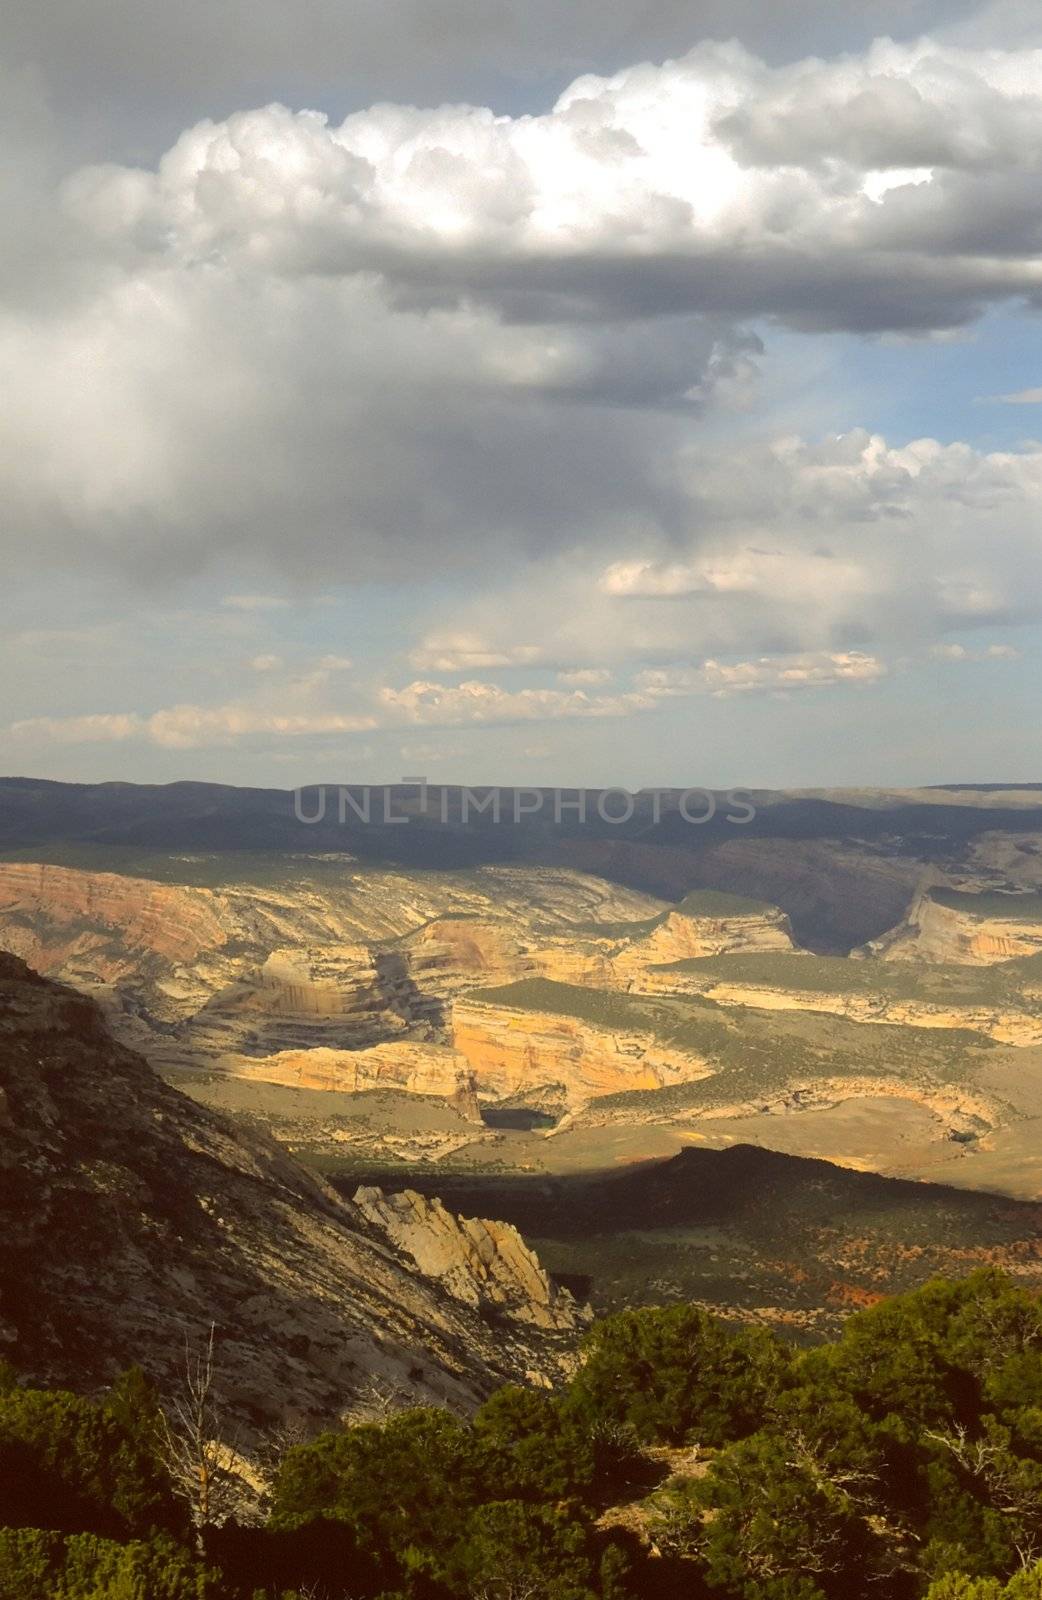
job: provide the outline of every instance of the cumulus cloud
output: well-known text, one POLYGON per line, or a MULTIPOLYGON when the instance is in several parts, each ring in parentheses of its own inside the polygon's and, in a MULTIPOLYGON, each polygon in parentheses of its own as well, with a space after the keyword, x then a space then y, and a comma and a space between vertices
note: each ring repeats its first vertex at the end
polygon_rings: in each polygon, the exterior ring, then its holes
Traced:
POLYGON ((398 687, 384 685, 361 697, 348 711, 333 709, 321 693, 325 681, 301 680, 284 702, 242 700, 215 706, 181 704, 148 713, 112 713, 24 719, 9 727, 9 736, 29 745, 143 742, 173 750, 233 744, 262 737, 277 741, 344 735, 410 726, 443 727, 486 727, 583 719, 617 719, 654 711, 665 701, 700 694, 722 696, 873 683, 887 672, 883 662, 861 652, 835 652, 731 662, 713 660, 639 672, 631 688, 614 693, 597 693, 612 677, 606 670, 579 670, 558 674, 565 687, 506 688, 488 680, 467 679, 456 684, 419 679, 398 687))
MULTIPOLYGON (((691 557, 694 529, 714 527, 687 464, 693 423, 706 412, 746 407, 759 390, 760 343, 745 323, 760 314, 799 327, 943 332, 999 299, 1038 297, 1042 282, 1036 199, 1042 146, 1042 53, 881 42, 858 54, 773 67, 735 45, 702 45, 675 60, 576 79, 543 115, 512 116, 459 103, 429 110, 383 102, 339 121, 275 104, 189 127, 153 168, 95 164, 69 174, 53 206, 55 225, 77 237, 75 279, 43 305, 0 312, 0 363, 18 400, 0 426, 8 574, 46 558, 159 583, 222 562, 278 569, 287 588, 451 572, 473 562, 503 570, 550 551, 596 547, 613 552, 607 593, 667 597, 761 590, 770 561, 746 550, 691 557)), ((414 660, 419 672, 495 669, 518 658, 449 643, 414 660)), ((265 591, 228 594, 225 605, 248 613, 282 603, 265 591)))
POLYGON ((815 441, 792 436, 714 446, 693 441, 677 456, 676 471, 687 495, 687 519, 669 539, 649 528, 631 534, 631 554, 606 564, 589 548, 459 605, 457 625, 489 659, 509 660, 519 634, 536 661, 565 671, 631 663, 654 665, 694 656, 738 656, 881 648, 901 654, 928 648, 958 630, 1042 620, 1042 447, 990 452, 924 438, 897 447, 864 429, 815 441))
POLYGON ((611 696, 590 696, 582 688, 569 691, 539 688, 510 691, 491 683, 471 679, 455 686, 418 680, 400 689, 384 688, 380 694, 380 703, 392 718, 431 725, 455 725, 522 722, 577 718, 604 718, 622 716, 651 707, 650 698, 639 691, 611 696))
MULTIPOLYGON (((309 277, 291 282, 202 264, 198 269, 157 267, 117 279, 58 318, 0 317, 0 361, 21 401, 0 423, 0 479, 5 495, 5 554, 10 577, 48 559, 156 583, 203 570, 216 561, 266 562, 297 590, 375 578, 421 579, 467 563, 512 561, 598 533, 609 541, 640 517, 667 525, 677 515, 677 494, 658 464, 684 432, 681 419, 668 412, 560 398, 561 365, 582 343, 581 335, 505 325, 487 310, 463 307, 432 311, 394 309, 379 285, 365 277, 309 277)), ((691 383, 707 379, 715 350, 731 337, 698 323, 671 326, 691 383)), ((227 596, 233 610, 269 610, 280 596, 246 593, 227 596)))
MULTIPOLYGON (((361 728, 610 717, 652 710, 674 697, 874 680, 872 663, 945 644, 948 633, 1042 619, 1042 448, 991 451, 927 438, 899 444, 858 428, 824 439, 774 435, 762 416, 775 326, 947 339, 993 304, 1042 294, 1037 197, 1042 168, 1042 50, 976 50, 924 39, 773 65, 735 44, 704 44, 672 60, 578 77, 539 115, 505 115, 482 103, 422 109, 388 101, 336 118, 274 104, 192 124, 158 161, 82 165, 55 183, 54 141, 24 88, 0 133, 15 152, 11 247, 0 268, 0 366, 17 401, 0 420, 3 569, 11 589, 43 566, 123 595, 126 578, 167 591, 206 574, 250 691, 221 684, 207 707, 206 664, 176 691, 142 699, 166 709, 22 720, 21 739, 197 744, 345 734, 361 728), (308 643, 312 670, 287 685, 265 630, 303 593, 383 582, 430 588, 429 628, 410 621, 358 653, 396 653, 379 680, 415 679, 335 706, 329 677, 350 670, 336 631, 308 643), (46 159, 21 162, 27 129, 46 159), (641 670, 666 676, 607 692, 641 670)), ((1006 405, 1036 404, 1042 390, 993 397, 1006 405)))
POLYGON ((354 733, 375 727, 373 716, 347 716, 331 712, 277 712, 247 705, 233 704, 213 707, 185 704, 162 709, 144 717, 136 714, 101 714, 75 717, 22 719, 11 726, 11 736, 28 741, 48 740, 63 743, 144 741, 169 749, 189 749, 202 746, 231 744, 256 735, 280 738, 354 733))
POLYGON ((540 656, 540 647, 517 642, 500 649, 490 647, 478 633, 438 634, 431 635, 411 653, 410 659, 413 665, 420 670, 451 673, 516 665, 528 666, 538 663, 540 656))
POLYGON ((887 668, 878 658, 858 652, 812 654, 729 663, 709 659, 700 666, 644 671, 637 678, 639 690, 655 699, 674 698, 707 693, 719 698, 740 694, 786 693, 792 691, 846 685, 864 685, 876 682, 886 674, 887 668))
POLYGON ((999 660, 1011 661, 1020 659, 1021 653, 1016 647, 1004 644, 994 644, 981 648, 972 648, 956 642, 936 644, 931 651, 932 655, 939 660, 956 663, 975 663, 999 660))
POLYGON ((537 320, 691 312, 782 317, 803 328, 946 328, 966 322, 988 301, 1042 291, 1034 203, 1042 143, 1041 52, 966 51, 925 41, 906 46, 883 40, 860 55, 773 69, 736 45, 703 44, 678 59, 575 80, 544 116, 498 116, 488 107, 449 105, 432 111, 381 103, 332 126, 321 114, 272 105, 187 129, 156 169, 86 168, 67 182, 64 199, 72 214, 116 250, 186 265, 214 260, 285 277, 379 271, 406 297, 440 304, 446 293, 479 297, 501 310, 537 320))
POLYGON ((561 719, 620 717, 653 707, 651 697, 638 691, 612 696, 589 695, 582 690, 528 689, 512 692, 490 682, 468 680, 456 685, 417 680, 399 688, 385 686, 347 712, 331 708, 317 692, 323 685, 314 678, 296 686, 298 692, 283 703, 241 701, 214 706, 179 704, 146 714, 114 713, 20 719, 7 730, 12 738, 29 745, 143 742, 174 750, 226 745, 259 737, 279 741, 352 734, 406 725, 455 726, 526 723, 561 719))

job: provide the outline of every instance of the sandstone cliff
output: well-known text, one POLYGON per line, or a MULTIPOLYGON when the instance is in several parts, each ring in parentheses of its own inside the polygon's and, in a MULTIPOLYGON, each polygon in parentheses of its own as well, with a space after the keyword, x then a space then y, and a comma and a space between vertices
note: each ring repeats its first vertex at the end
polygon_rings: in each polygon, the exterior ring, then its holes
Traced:
POLYGON ((466 1403, 508 1378, 546 1383, 567 1367, 583 1315, 566 1297, 555 1295, 519 1241, 491 1266, 481 1239, 496 1239, 496 1226, 436 1217, 440 1267, 435 1278, 425 1276, 411 1241, 377 1209, 348 1205, 265 1138, 249 1135, 160 1082, 141 1058, 113 1041, 94 1002, 36 976, 15 958, 0 957, 0 1350, 33 1380, 85 1388, 107 1383, 120 1368, 138 1362, 164 1387, 175 1381, 184 1340, 217 1323, 224 1399, 249 1428, 293 1414, 327 1419, 345 1410, 375 1373, 402 1398, 466 1403), (490 1306, 498 1313, 494 1331, 483 1311, 490 1306))
POLYGON ((648 1029, 600 1025, 547 1009, 511 1005, 509 999, 492 1000, 479 995, 458 1001, 453 1011, 453 1045, 469 1066, 478 1095, 491 1100, 531 1100, 541 1098, 538 1091, 550 1091, 558 1104, 573 1109, 598 1096, 636 1090, 653 1090, 706 1077, 714 1068, 697 1051, 672 1048, 648 1029))
POLYGON ((542 1328, 573 1330, 589 1314, 581 1310, 568 1290, 555 1286, 513 1225, 478 1219, 462 1219, 449 1212, 437 1198, 429 1199, 411 1190, 387 1195, 378 1187, 360 1187, 354 1197, 354 1206, 413 1260, 425 1277, 443 1283, 456 1298, 479 1309, 511 1314, 518 1320, 542 1328))
MULTIPOLYGON (((380 1088, 447 1098, 475 1119, 480 1120, 475 1098, 476 1083, 468 1061, 459 1051, 434 1043, 397 1041, 354 1050, 338 1050, 319 1046, 297 1051, 286 1051, 254 1059, 235 1057, 227 1062, 228 1071, 240 1080, 265 1082, 321 1091, 356 1093, 380 1088)), ((219 1057, 217 1066, 225 1064, 219 1057)))
POLYGON ((792 980, 777 985, 729 980, 709 974, 667 967, 649 974, 645 987, 648 993, 701 995, 719 1005, 746 1007, 764 1011, 800 1011, 838 1016, 860 1023, 971 1031, 1000 1043, 1024 1046, 1042 1044, 1042 1011, 1011 1003, 988 1005, 965 1005, 897 998, 886 993, 885 967, 880 975, 879 989, 873 993, 802 989, 792 980))
POLYGON ((1042 897, 1036 894, 964 892, 934 888, 915 897, 905 918, 889 933, 865 946, 865 954, 893 960, 963 963, 981 965, 1001 963, 1042 951, 1042 897))
POLYGON ((698 897, 692 897, 680 910, 668 912, 645 936, 626 941, 612 957, 609 965, 614 987, 644 991, 649 969, 661 964, 679 960, 731 953, 791 951, 793 947, 788 918, 775 908, 750 906, 748 910, 721 910, 716 914, 697 911, 698 897))
POLYGON ((535 1078, 562 1083, 568 1104, 623 1087, 657 1087, 689 1075, 691 1067, 645 1041, 623 1037, 610 1050, 550 1023, 548 1039, 522 1042, 520 1060, 491 1064, 463 1002, 473 989, 531 978, 637 992, 656 963, 725 952, 791 950, 787 918, 774 908, 712 891, 691 896, 675 908, 576 872, 553 868, 491 868, 461 876, 358 871, 351 861, 318 869, 304 862, 279 884, 189 887, 23 863, 0 863, 0 931, 25 958, 99 996, 119 1037, 167 1072, 205 1067, 251 1080, 349 1092, 380 1087, 445 1096, 476 1111, 475 1093, 497 1099, 535 1078))

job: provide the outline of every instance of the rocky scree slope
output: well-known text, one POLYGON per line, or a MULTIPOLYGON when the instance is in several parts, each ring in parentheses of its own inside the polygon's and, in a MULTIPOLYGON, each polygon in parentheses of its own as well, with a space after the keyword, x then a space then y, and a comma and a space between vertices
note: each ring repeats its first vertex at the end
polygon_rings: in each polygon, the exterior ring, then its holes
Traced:
POLYGON ((568 1369, 585 1314, 565 1291, 553 1288, 512 1228, 457 1222, 458 1250, 442 1209, 414 1210, 407 1239, 372 1197, 364 1209, 343 1201, 263 1136, 248 1135, 161 1082, 141 1058, 113 1040, 94 1001, 36 975, 15 957, 0 953, 0 1352, 32 1381, 92 1390, 132 1363, 140 1364, 165 1390, 178 1382, 185 1336, 196 1340, 216 1323, 222 1398, 241 1421, 258 1428, 292 1417, 330 1418, 351 1408, 375 1377, 406 1400, 468 1405, 505 1380, 546 1384, 568 1369), (424 1229, 437 1239, 437 1272, 427 1277, 416 1263, 432 1253, 424 1229))

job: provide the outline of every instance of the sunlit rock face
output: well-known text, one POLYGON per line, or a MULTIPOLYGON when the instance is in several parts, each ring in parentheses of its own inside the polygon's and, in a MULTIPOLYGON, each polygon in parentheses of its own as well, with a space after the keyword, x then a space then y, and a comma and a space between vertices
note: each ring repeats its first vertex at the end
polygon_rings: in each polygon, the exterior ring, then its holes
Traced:
POLYGON ((938 963, 997 964, 1042 952, 1042 896, 1032 893, 1000 893, 945 891, 936 888, 916 897, 907 915, 892 931, 866 947, 866 954, 897 960, 938 963))
POLYGON ((589 1313, 578 1305, 567 1288, 555 1286, 514 1226, 489 1220, 455 1217, 437 1198, 429 1199, 411 1190, 386 1195, 379 1187, 360 1187, 353 1197, 354 1206, 415 1262, 417 1269, 429 1278, 445 1285, 455 1297, 476 1308, 510 1313, 519 1320, 543 1328, 575 1330, 589 1321, 589 1313))
POLYGON ((227 907, 220 898, 205 890, 163 884, 109 873, 88 873, 49 865, 0 862, 0 916, 5 946, 49 975, 63 974, 102 984, 115 984, 136 974, 145 964, 152 963, 159 969, 197 962, 226 944, 229 934, 227 907))
POLYGON ((670 1049, 648 1032, 598 1027, 569 1016, 512 1008, 508 1002, 490 1002, 477 998, 458 1002, 453 1012, 453 1044, 469 1066, 479 1096, 490 1100, 539 1098, 540 1090, 552 1090, 561 1104, 573 1109, 598 1096, 634 1090, 651 1090, 698 1079, 712 1070, 706 1060, 693 1052, 670 1049))
POLYGON ((618 1088, 662 1086, 693 1070, 661 1049, 623 1040, 609 1050, 554 1022, 492 1048, 464 1003, 474 990, 533 977, 600 988, 642 991, 656 965, 694 955, 792 948, 787 918, 774 908, 716 895, 710 911, 686 903, 679 909, 648 896, 561 868, 491 868, 460 875, 358 871, 350 864, 317 882, 303 865, 274 885, 242 883, 217 889, 163 884, 109 874, 17 863, 0 867, 0 935, 43 970, 87 989, 103 1001, 115 1032, 164 1070, 205 1068, 273 1084, 351 1092, 387 1088, 448 1098, 474 1116, 477 1098, 494 1099, 535 1082, 563 1083, 569 1105, 618 1088))

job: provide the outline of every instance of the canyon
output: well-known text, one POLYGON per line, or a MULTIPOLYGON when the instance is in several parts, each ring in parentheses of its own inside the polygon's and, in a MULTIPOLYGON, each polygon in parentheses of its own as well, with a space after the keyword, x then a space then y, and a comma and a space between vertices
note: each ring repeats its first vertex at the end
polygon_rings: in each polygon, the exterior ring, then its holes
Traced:
MULTIPOLYGON (((759 1147, 852 1170, 1042 1198, 1036 1148, 1042 1113, 1042 810, 1035 795, 929 794, 766 797, 749 832, 682 832, 667 801, 628 832, 424 828, 270 837, 281 830, 271 798, 190 785, 154 795, 32 792, 34 812, 3 806, 12 789, 0 780, 0 946, 96 1005, 117 1060, 148 1061, 156 1094, 177 1093, 183 1142, 280 1191, 278 1227, 268 1239, 244 1188, 223 1202, 189 1161, 218 1240, 238 1243, 246 1306, 317 1298, 301 1276, 311 1251, 322 1305, 278 1336, 311 1340, 324 1376, 304 1396, 310 1410, 351 1407, 364 1368, 405 1396, 481 1392, 493 1370, 541 1383, 560 1370, 585 1322, 585 1291, 607 1306, 619 1256, 608 1238, 574 1248, 548 1232, 543 1263, 516 1196, 670 1160, 759 1147), (363 1295, 344 1363, 332 1357, 327 1313, 363 1277, 409 1306, 393 1351, 375 1334, 379 1304, 363 1295), (409 1354, 427 1343, 436 1354, 425 1364, 409 1354)), ((119 1261, 112 1276, 131 1302, 160 1289, 183 1322, 217 1286, 174 1252, 184 1278, 150 1287, 119 1261)), ((698 1247, 707 1272, 706 1302, 760 1317, 787 1304, 780 1270, 757 1299, 716 1287, 711 1227, 698 1247)), ((280 1380, 252 1347, 235 1363, 244 1412, 280 1380)), ((105 1105, 114 1127, 141 1133, 140 1094, 122 1073, 105 1105)), ((811 1272, 794 1326, 813 1332, 832 1291, 811 1272)), ((105 1156, 121 1218, 140 1180, 121 1173, 110 1146, 105 1156)), ((837 1304, 875 1290, 835 1271, 837 1304)), ((49 1334, 37 1340, 41 1372, 62 1363, 49 1334)), ((658 1293, 649 1265, 641 1297, 658 1293)), ((660 1253, 654 1273, 676 1284, 660 1253)), ((896 1256, 879 1281, 898 1281, 896 1256)))
POLYGON ((787 920, 779 910, 714 892, 688 897, 679 909, 579 873, 564 870, 484 868, 466 877, 359 872, 351 863, 321 862, 315 880, 304 862, 293 888, 243 884, 216 889, 164 884, 39 864, 0 863, 0 942, 47 975, 74 983, 100 999, 117 1034, 165 1071, 209 1069, 270 1082, 352 1091, 387 1087, 454 1098, 504 1098, 524 1088, 563 1081, 569 1104, 625 1087, 644 1088, 678 1080, 685 1063, 667 1057, 628 1041, 597 1066, 588 1040, 556 1038, 540 1057, 486 1074, 466 995, 477 988, 532 977, 621 990, 642 986, 647 970, 659 962, 733 951, 792 950, 787 920))
MULTIPOLYGON (((668 798, 634 830, 501 832, 456 826, 333 834, 298 829, 295 843, 352 845, 353 849, 259 850, 256 817, 275 828, 275 797, 219 791, 188 785, 165 793, 163 818, 149 822, 150 797, 135 791, 98 797, 110 820, 142 837, 161 825, 171 846, 43 842, 34 861, 10 834, 32 832, 23 789, 0 783, 0 839, 16 845, 0 863, 0 943, 43 972, 93 995, 118 1038, 199 1100, 254 1116, 303 1153, 316 1138, 332 1159, 349 1160, 358 1137, 371 1156, 379 1141, 344 1106, 392 1106, 393 1150, 409 1150, 407 1100, 444 1106, 448 1121, 412 1140, 416 1161, 503 1159, 512 1114, 536 1117, 524 1162, 581 1125, 676 1126, 676 1111, 721 1122, 809 1114, 841 1102, 845 1083, 874 1103, 914 1098, 944 1137, 988 1136, 1017 1117, 1018 1095, 977 1094, 987 1114, 962 1117, 949 1094, 966 1099, 978 1064, 974 1045, 1017 1051, 1026 1068, 1042 1043, 1042 975, 1032 965, 1042 946, 1042 834, 1033 793, 761 796, 751 829, 681 830, 668 798), (189 818, 202 845, 241 809, 239 849, 186 849, 189 818), (813 951, 835 937, 844 904, 848 930, 875 931, 839 955, 813 951), (292 1095, 297 1117, 262 1112, 276 1090, 292 1095), (514 860, 444 861, 465 846, 473 858, 507 846, 514 860), (385 859, 407 836, 418 863, 385 859)), ((61 829, 92 794, 65 796, 61 829)), ((57 795, 34 789, 36 827, 57 795)))

